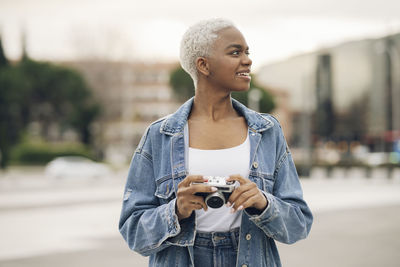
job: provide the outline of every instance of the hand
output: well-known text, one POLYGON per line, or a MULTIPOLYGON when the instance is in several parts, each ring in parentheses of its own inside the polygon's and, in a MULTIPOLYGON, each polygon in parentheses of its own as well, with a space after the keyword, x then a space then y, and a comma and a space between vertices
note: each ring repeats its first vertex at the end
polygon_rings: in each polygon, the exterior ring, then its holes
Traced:
POLYGON ((246 179, 239 175, 232 175, 225 181, 238 181, 241 185, 235 189, 228 200, 228 206, 232 206, 232 213, 238 210, 242 210, 247 208, 252 207, 262 211, 267 207, 268 203, 267 199, 261 191, 254 182, 252 182, 248 179, 246 179))
POLYGON ((178 185, 177 197, 176 204, 176 213, 179 220, 181 220, 190 217, 190 216, 194 210, 205 209, 203 210, 207 211, 207 206, 202 196, 196 196, 195 193, 200 192, 214 192, 218 189, 207 185, 197 184, 192 184, 196 182, 201 183, 206 181, 203 176, 197 175, 191 175, 193 176, 188 176, 182 181, 178 185))

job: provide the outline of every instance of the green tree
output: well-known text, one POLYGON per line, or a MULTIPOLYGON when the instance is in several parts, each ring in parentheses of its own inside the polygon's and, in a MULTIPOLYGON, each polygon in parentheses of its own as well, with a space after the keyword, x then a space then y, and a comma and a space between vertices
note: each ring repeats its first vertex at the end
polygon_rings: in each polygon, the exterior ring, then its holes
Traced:
MULTIPOLYGON (((188 73, 179 66, 171 72, 170 77, 170 86, 172 87, 174 94, 179 101, 184 101, 188 99, 194 95, 194 86, 193 81, 188 73)), ((236 99, 240 102, 247 106, 248 104, 248 93, 252 90, 260 89, 261 94, 260 105, 260 112, 267 113, 271 112, 275 108, 275 104, 274 100, 272 96, 267 89, 259 85, 254 82, 254 75, 252 75, 252 80, 250 84, 250 89, 245 92, 233 92, 232 97, 236 99)))
POLYGON ((173 90, 175 96, 178 100, 183 102, 184 101, 194 96, 195 89, 194 86, 193 81, 189 74, 179 66, 171 72, 170 77, 169 83, 173 90))
POLYGON ((50 126, 55 123, 62 128, 66 128, 71 127, 79 133, 82 142, 89 145, 91 141, 90 130, 90 125, 100 113, 100 107, 94 100, 91 92, 81 75, 74 70, 44 62, 38 62, 28 59, 26 59, 20 63, 20 67, 25 79, 29 85, 29 97, 26 101, 30 109, 29 117, 29 121, 39 121, 42 127, 42 136, 46 137, 50 126))
POLYGON ((99 105, 95 102, 90 90, 80 74, 74 70, 48 63, 35 61, 26 56, 19 63, 14 66, 8 66, 0 68, 0 139, 1 167, 5 167, 9 160, 9 155, 12 146, 16 144, 29 123, 34 121, 40 124, 42 137, 46 139, 49 135, 49 128, 53 125, 57 125, 59 129, 74 129, 79 135, 82 142, 86 144, 91 144, 91 139, 90 128, 91 124, 99 114, 101 109, 99 105))
POLYGON ((0 38, 0 69, 4 67, 6 67, 10 64, 9 63, 6 57, 3 49, 1 35, 0 38))
POLYGON ((19 131, 22 127, 23 122, 21 114, 21 110, 22 106, 18 104, 20 101, 20 93, 23 89, 23 78, 20 76, 18 71, 14 67, 10 66, 8 59, 7 59, 3 49, 1 36, 0 39, 0 167, 4 168, 9 160, 9 156, 11 148, 18 140, 19 136, 19 131), (12 90, 8 90, 8 88, 15 88, 12 90))
POLYGON ((26 106, 23 105, 23 94, 25 89, 24 78, 19 70, 13 66, 5 67, 0 69, 0 167, 5 168, 8 162, 11 149, 18 141, 22 131, 27 123, 23 115, 27 110, 26 106))
POLYGON ((254 83, 255 78, 252 74, 252 79, 250 83, 250 88, 248 91, 242 92, 234 92, 230 95, 234 98, 243 104, 247 106, 248 106, 248 97, 249 93, 253 90, 258 90, 261 94, 261 96, 259 104, 259 112, 264 113, 270 113, 275 107, 275 102, 272 96, 268 91, 267 89, 259 85, 255 82, 254 83))

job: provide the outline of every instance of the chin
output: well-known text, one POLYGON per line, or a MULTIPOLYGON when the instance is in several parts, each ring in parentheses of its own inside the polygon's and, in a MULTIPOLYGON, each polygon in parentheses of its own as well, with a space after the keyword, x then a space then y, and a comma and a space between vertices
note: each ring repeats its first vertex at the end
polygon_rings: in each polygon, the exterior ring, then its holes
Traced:
POLYGON ((249 90, 250 89, 250 85, 246 86, 233 88, 230 90, 233 92, 244 92, 249 90))

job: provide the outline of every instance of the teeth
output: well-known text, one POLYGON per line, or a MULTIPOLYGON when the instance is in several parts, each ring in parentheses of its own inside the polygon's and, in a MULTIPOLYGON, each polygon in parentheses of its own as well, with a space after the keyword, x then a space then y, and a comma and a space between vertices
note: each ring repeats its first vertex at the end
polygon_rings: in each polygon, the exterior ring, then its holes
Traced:
POLYGON ((249 73, 238 73, 239 76, 249 76, 249 73))

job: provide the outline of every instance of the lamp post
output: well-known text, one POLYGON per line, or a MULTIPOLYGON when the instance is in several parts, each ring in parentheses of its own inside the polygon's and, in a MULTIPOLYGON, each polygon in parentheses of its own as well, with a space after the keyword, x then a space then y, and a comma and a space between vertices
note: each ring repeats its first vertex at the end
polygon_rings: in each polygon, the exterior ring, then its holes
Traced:
POLYGON ((262 95, 262 94, 258 88, 253 88, 249 91, 248 96, 248 106, 249 108, 258 112, 259 112, 260 108, 260 102, 262 95))
POLYGON ((400 162, 399 146, 400 142, 400 104, 399 106, 400 100, 400 53, 397 46, 392 43, 389 37, 387 52, 391 60, 391 72, 392 80, 391 91, 392 123, 393 151, 396 155, 396 163, 400 162))

